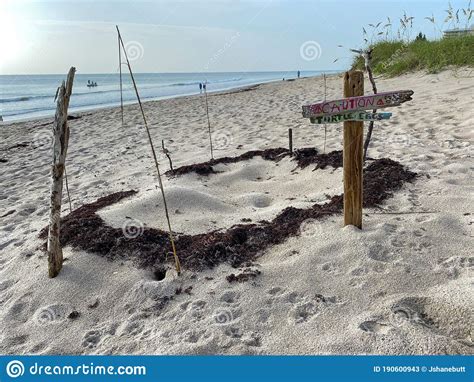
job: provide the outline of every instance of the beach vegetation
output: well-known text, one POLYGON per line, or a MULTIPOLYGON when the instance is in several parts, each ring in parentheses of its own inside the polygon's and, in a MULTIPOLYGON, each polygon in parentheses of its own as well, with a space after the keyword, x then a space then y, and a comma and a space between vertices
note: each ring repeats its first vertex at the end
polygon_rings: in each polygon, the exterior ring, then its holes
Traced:
MULTIPOLYGON (((459 67, 463 66, 474 67, 474 35, 470 33, 468 28, 474 13, 470 0, 466 8, 454 9, 450 3, 445 11, 446 15, 445 20, 437 20, 433 15, 425 17, 434 27, 434 39, 429 40, 421 30, 413 39, 413 25, 414 17, 404 12, 397 22, 387 17, 385 22, 372 23, 362 28, 363 43, 364 47, 360 52, 371 51, 371 66, 374 73, 390 76, 396 76, 408 72, 419 70, 425 70, 431 73, 435 73, 448 67, 459 67), (456 33, 443 33, 449 28, 456 33)), ((364 70, 365 62, 362 53, 353 58, 352 69, 364 70)))
MULTIPOLYGON (((372 46, 372 65, 374 73, 395 76, 408 72, 419 70, 425 70, 431 73, 434 73, 451 66, 458 67, 465 66, 474 67, 474 35, 467 35, 465 36, 460 36, 445 38, 439 40, 431 41, 420 39, 407 43, 400 41, 382 41, 378 42, 372 46)), ((364 58, 358 55, 354 60, 353 65, 353 69, 363 70, 364 66, 364 58)))

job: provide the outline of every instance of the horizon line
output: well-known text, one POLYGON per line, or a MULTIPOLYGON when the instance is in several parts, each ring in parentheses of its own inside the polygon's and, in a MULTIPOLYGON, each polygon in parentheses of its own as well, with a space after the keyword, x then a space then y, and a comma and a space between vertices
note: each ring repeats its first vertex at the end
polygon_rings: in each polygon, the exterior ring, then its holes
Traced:
MULTIPOLYGON (((134 74, 214 74, 237 73, 269 73, 292 72, 298 72, 298 70, 302 73, 307 72, 335 72, 349 70, 347 69, 318 69, 310 70, 292 69, 290 70, 266 70, 244 71, 224 71, 202 72, 183 71, 175 72, 134 72, 134 74)), ((68 73, 64 72, 65 73, 0 73, 0 76, 25 76, 34 75, 38 76, 43 75, 65 75, 68 73)), ((79 72, 76 74, 85 75, 110 75, 119 74, 118 70, 117 72, 79 72)), ((121 74, 125 75, 130 74, 126 71, 121 74)))

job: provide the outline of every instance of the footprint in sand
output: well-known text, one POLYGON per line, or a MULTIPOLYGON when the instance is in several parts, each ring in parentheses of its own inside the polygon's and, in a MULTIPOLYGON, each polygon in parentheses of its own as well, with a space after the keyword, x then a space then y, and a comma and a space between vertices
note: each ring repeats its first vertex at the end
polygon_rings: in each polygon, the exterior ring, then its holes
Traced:
POLYGON ((383 247, 380 245, 377 245, 370 247, 367 256, 373 260, 381 262, 389 262, 393 261, 396 257, 396 254, 388 249, 383 247))
POLYGON ((453 257, 439 259, 434 269, 435 272, 445 272, 450 279, 456 279, 463 273, 468 269, 474 267, 474 257, 451 256, 453 257))
POLYGON ((329 262, 322 264, 322 265, 321 269, 327 273, 336 275, 341 273, 340 268, 336 263, 330 262, 329 262))
POLYGON ((302 302, 295 305, 290 309, 288 316, 288 322, 291 324, 301 324, 306 322, 310 320, 319 313, 319 309, 316 303, 309 301, 305 302, 302 302))
POLYGON ((359 327, 362 331, 374 334, 386 334, 390 331, 391 327, 389 325, 375 321, 371 320, 370 320, 362 322, 359 326, 359 327))
POLYGON ((236 292, 232 291, 227 291, 220 297, 220 301, 222 301, 229 304, 233 304, 238 302, 240 296, 241 295, 236 292))
POLYGON ((96 328, 97 329, 92 329, 88 331, 84 334, 82 345, 83 347, 91 349, 96 347, 103 341, 108 337, 113 336, 117 333, 117 330, 121 323, 115 322, 113 324, 96 328))
POLYGON ((86 348, 92 349, 96 347, 99 343, 102 337, 102 331, 100 330, 91 330, 87 332, 86 332, 83 339, 82 346, 86 348))

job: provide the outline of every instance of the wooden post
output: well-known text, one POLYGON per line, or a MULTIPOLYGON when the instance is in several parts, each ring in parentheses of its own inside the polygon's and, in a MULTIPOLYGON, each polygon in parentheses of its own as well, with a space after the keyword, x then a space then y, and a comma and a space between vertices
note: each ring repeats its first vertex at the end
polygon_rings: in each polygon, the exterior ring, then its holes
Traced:
POLYGON ((169 150, 165 148, 164 141, 163 139, 162 142, 162 148, 163 152, 167 157, 169 161, 170 167, 171 172, 174 172, 172 161, 172 160, 169 154, 169 150))
POLYGON ((288 129, 289 141, 289 148, 290 156, 294 155, 293 154, 293 140, 292 129, 290 128, 288 129))
MULTIPOLYGON (((344 121, 343 160, 344 186, 344 226, 349 225, 353 225, 361 229, 362 225, 363 178, 363 121, 344 121)), ((362 71, 351 71, 344 74, 344 97, 362 96, 364 93, 364 77, 362 71)))
POLYGON ((50 208, 50 213, 47 244, 48 260, 49 277, 53 278, 57 276, 62 268, 63 258, 62 249, 60 243, 60 218, 63 184, 63 176, 65 169, 65 160, 68 148, 69 130, 67 123, 68 108, 74 80, 75 68, 71 67, 68 74, 66 82, 63 81, 57 92, 57 105, 53 130, 54 137, 53 150, 52 183, 51 187, 50 208))

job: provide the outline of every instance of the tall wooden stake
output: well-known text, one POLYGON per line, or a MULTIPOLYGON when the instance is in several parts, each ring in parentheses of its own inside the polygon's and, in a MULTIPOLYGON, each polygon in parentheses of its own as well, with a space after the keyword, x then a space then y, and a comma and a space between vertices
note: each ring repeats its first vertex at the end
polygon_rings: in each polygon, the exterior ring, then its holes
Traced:
POLYGON ((69 102, 72 91, 74 77, 76 68, 71 67, 68 73, 66 82, 63 81, 57 92, 57 105, 53 130, 54 137, 53 150, 52 182, 51 186, 50 207, 50 212, 47 244, 49 277, 53 278, 57 276, 62 268, 63 260, 63 255, 60 243, 60 218, 62 197, 63 185, 63 177, 65 169, 65 161, 68 147, 69 135, 69 129, 67 123, 67 119, 69 102))
MULTIPOLYGON (((344 225, 353 225, 361 229, 362 225, 363 178, 363 122, 359 121, 348 121, 344 123, 343 160, 344 186, 344 225)), ((362 71, 351 71, 344 74, 344 97, 362 96, 364 93, 364 77, 362 71)))
POLYGON ((128 57, 118 26, 116 26, 120 43, 123 49, 129 71, 135 91, 138 102, 143 119, 151 149, 158 177, 159 185, 162 195, 166 218, 168 223, 169 235, 170 240, 174 257, 176 270, 179 276, 181 272, 181 268, 179 259, 177 255, 168 210, 164 189, 162 181, 158 162, 151 135, 147 122, 144 111, 138 91, 134 77, 128 57))

